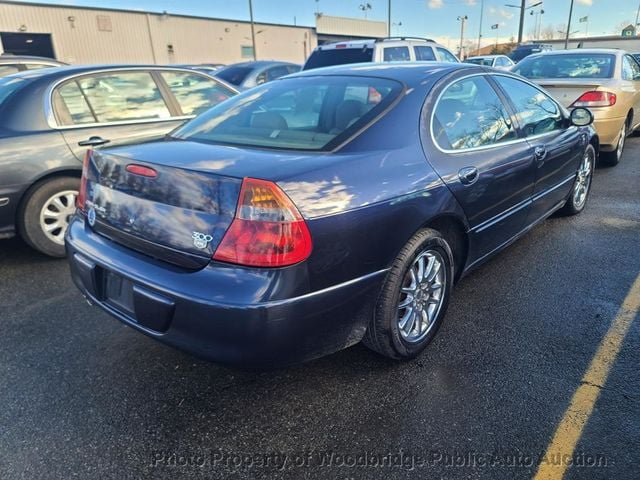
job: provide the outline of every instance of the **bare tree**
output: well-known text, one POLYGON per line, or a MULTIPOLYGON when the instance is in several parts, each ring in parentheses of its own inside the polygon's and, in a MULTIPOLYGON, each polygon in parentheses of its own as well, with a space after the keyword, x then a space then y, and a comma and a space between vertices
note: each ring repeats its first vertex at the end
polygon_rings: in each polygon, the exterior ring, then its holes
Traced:
POLYGON ((541 39, 547 40, 551 40, 555 38, 556 38, 556 34, 555 30, 553 26, 550 25, 545 27, 541 30, 541 39))

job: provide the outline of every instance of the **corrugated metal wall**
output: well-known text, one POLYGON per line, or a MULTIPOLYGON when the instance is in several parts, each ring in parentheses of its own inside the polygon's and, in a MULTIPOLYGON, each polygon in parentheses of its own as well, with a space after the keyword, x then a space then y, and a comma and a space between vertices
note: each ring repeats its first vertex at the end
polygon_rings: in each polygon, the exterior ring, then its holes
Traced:
MULTIPOLYGON (((241 57, 241 46, 251 46, 251 32, 249 23, 157 14, 111 11, 96 9, 35 5, 6 2, 0 2, 0 32, 11 32, 46 33, 51 35, 57 59, 71 63, 200 63, 211 62, 230 63, 249 59, 241 57)), ((274 59, 302 63, 317 44, 314 28, 255 24, 258 59, 274 59)))
POLYGON ((316 19, 316 29, 318 34, 335 35, 348 35, 360 37, 381 38, 387 36, 387 23, 383 22, 323 15, 319 15, 316 19))

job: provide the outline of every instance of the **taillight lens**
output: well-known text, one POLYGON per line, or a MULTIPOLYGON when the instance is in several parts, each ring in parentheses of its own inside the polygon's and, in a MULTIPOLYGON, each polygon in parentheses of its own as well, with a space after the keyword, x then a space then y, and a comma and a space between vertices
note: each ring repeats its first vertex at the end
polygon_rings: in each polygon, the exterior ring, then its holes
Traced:
POLYGON ((79 192, 76 198, 76 207, 85 213, 86 209, 85 204, 86 200, 87 178, 89 163, 92 154, 92 150, 88 150, 85 155, 83 162, 82 174, 81 179, 80 185, 79 192))
POLYGON ((247 266, 264 267, 281 267, 296 264, 308 258, 312 249, 311 235, 304 220, 293 203, 275 183, 246 177, 242 183, 236 215, 213 256, 214 260, 247 266))
POLYGON ((617 98, 616 94, 608 91, 590 91, 585 93, 573 103, 572 107, 607 107, 615 105, 617 98))

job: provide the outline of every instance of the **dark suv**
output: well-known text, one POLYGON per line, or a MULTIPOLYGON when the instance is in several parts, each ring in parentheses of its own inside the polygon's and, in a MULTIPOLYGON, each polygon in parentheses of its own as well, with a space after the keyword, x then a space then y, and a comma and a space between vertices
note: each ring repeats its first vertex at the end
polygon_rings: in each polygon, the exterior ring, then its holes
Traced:
POLYGON ((509 56, 516 63, 528 56, 532 54, 537 53, 554 50, 550 44, 523 44, 517 46, 511 53, 509 56))

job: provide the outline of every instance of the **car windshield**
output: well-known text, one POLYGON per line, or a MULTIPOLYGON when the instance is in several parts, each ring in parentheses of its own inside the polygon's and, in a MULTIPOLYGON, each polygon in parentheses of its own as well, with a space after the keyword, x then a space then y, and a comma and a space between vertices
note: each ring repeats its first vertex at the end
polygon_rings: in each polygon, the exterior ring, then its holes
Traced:
POLYGON ((465 63, 469 63, 478 65, 487 66, 492 66, 493 64, 493 59, 491 58, 470 58, 466 60, 465 59, 465 63))
POLYGON ((514 72, 531 79, 542 78, 555 78, 559 79, 582 78, 612 78, 614 69, 615 60, 615 56, 610 54, 585 54, 568 54, 546 55, 523 59, 514 69, 514 72))
POLYGON ((6 77, 0 77, 0 105, 15 92, 24 86, 29 82, 21 77, 8 76, 6 77))
POLYGON ((188 123, 172 134, 174 138, 210 143, 265 148, 307 150, 329 150, 340 144, 377 117, 397 98, 403 88, 401 83, 391 80, 377 78, 338 76, 301 77, 272 82, 251 90, 222 103, 188 123))
POLYGON ((307 61, 304 67, 305 70, 336 65, 371 62, 373 58, 373 48, 333 48, 331 49, 314 51, 307 61))
POLYGON ((238 86, 242 84, 247 77, 251 72, 252 68, 248 66, 231 66, 218 70, 215 74, 216 77, 220 78, 230 84, 238 86))

